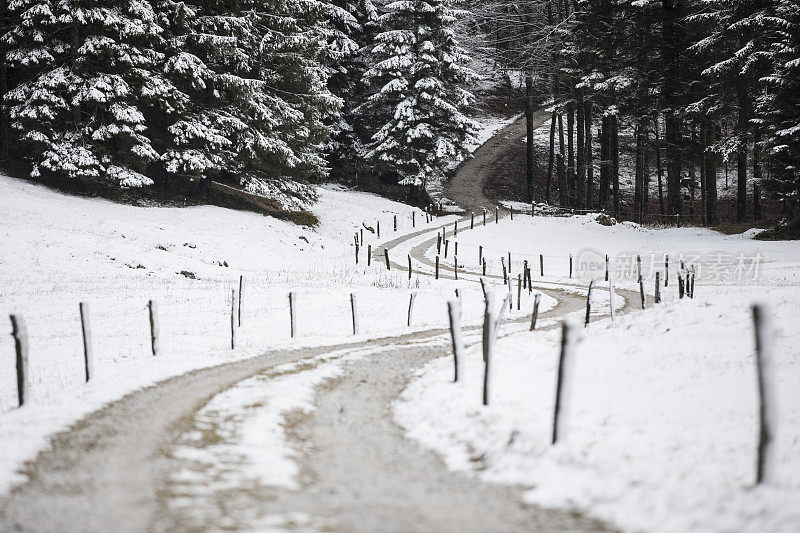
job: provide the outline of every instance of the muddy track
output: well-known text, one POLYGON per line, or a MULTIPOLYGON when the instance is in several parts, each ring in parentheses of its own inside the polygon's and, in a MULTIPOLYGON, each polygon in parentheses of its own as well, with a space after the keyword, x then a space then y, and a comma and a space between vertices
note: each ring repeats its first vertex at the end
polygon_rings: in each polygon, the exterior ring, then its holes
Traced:
MULTIPOLYGON (((53 437, 51 445, 24 469, 30 479, 0 501, 0 531, 154 531, 236 529, 248 526, 243 518, 257 508, 259 513, 304 512, 314 516, 317 529, 332 531, 444 531, 599 530, 604 525, 575 515, 520 505, 518 488, 481 483, 447 470, 437 456, 405 438, 392 419, 390 405, 407 383, 411 372, 430 360, 448 354, 448 332, 433 330, 401 336, 324 348, 268 352, 256 358, 189 373, 136 392, 83 419, 68 430, 53 437), (296 492, 271 488, 225 495, 205 522, 193 523, 172 511, 165 501, 169 496, 169 474, 181 466, 169 454, 179 437, 193 426, 195 413, 217 394, 254 375, 269 372, 278 365, 336 351, 373 347, 377 353, 348 365, 344 376, 319 389, 315 413, 292 421, 290 433, 304 449, 302 489, 296 492)), ((556 318, 580 311, 585 303, 580 295, 544 286, 560 303, 541 318, 556 318)), ((435 226, 392 241, 385 246, 390 249, 427 233, 431 236, 411 252, 417 262, 428 263, 423 252, 435 242, 435 226)), ((464 199, 463 205, 470 209, 486 204, 482 191, 464 199)), ((481 189, 465 174, 461 180, 467 190, 481 189)), ((476 342, 477 328, 468 328, 468 342, 476 342)), ((465 281, 477 281, 475 274, 465 273, 465 281)), ((633 295, 619 291, 630 302, 633 295)), ((472 171, 466 164, 459 173, 472 171)), ((460 201, 458 192, 450 197, 460 201)))

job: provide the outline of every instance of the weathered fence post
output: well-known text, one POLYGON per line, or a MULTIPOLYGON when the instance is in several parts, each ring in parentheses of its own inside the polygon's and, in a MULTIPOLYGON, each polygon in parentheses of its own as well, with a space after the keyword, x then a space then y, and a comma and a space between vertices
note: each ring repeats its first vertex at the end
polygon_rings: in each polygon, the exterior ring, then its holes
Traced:
POLYGON ((159 355, 160 347, 160 339, 157 308, 157 302, 153 300, 149 300, 148 305, 148 312, 150 328, 151 346, 151 351, 153 356, 159 355))
POLYGON ((483 247, 481 246, 479 246, 479 265, 481 265, 483 261, 483 247))
POLYGON ((442 236, 440 232, 437 232, 437 255, 440 255, 441 253, 442 236))
POLYGON ((458 227, 458 221, 455 221, 454 224, 453 238, 457 237, 458 227))
POLYGON ((498 223, 499 221, 499 209, 496 205, 495 207, 495 222, 498 223))
POLYGON ((380 239, 380 222, 378 221, 376 221, 376 224, 377 238, 380 239))
POLYGON ((501 257, 501 261, 503 274, 503 279, 504 285, 508 284, 507 273, 507 271, 504 258, 501 257))
POLYGON ((89 307, 87 303, 81 302, 79 304, 84 353, 85 382, 89 382, 89 381, 93 375, 93 349, 92 340, 89 317, 89 307))
POLYGON ((474 212, 471 212, 471 216, 470 229, 474 229, 474 212))
POLYGON ((481 278, 483 277, 479 278, 482 291, 484 298, 485 301, 487 293, 485 282, 483 278, 481 278))
POLYGON ((355 264, 358 265, 359 263, 359 246, 356 242, 355 249, 355 264))
POLYGON ((407 318, 407 327, 411 327, 412 323, 413 311, 414 304, 417 294, 416 292, 412 292, 410 296, 408 311, 407 318))
POLYGON ((357 335, 359 331, 358 315, 357 313, 356 298, 355 294, 351 293, 350 296, 351 311, 352 317, 352 323, 353 335, 357 335))
POLYGON ((397 230, 397 217, 396 213, 393 217, 394 229, 395 233, 397 230))
POLYGON ((435 259, 435 279, 439 280, 439 267, 440 259, 438 255, 437 255, 435 259))
POLYGON ((573 325, 567 320, 562 323, 562 336, 556 382, 556 394, 554 406, 552 433, 551 444, 556 444, 559 438, 564 438, 566 431, 566 422, 563 412, 569 410, 569 402, 571 399, 570 380, 573 379, 572 372, 569 371, 573 365, 574 352, 573 354, 575 329, 573 325))
POLYGON ((594 280, 591 280, 588 287, 587 296, 586 308, 585 323, 585 327, 590 323, 591 303, 591 298, 594 280))
POLYGON ((371 266, 371 259, 372 255, 371 244, 368 245, 367 254, 367 266, 371 266))
POLYGON ((483 398, 483 405, 488 405, 489 395, 489 380, 490 362, 493 358, 494 332, 495 317, 494 314, 494 295, 488 292, 485 299, 485 308, 483 330, 483 341, 482 345, 484 365, 483 398))
POLYGON ((569 254, 569 278, 571 279, 573 275, 573 258, 572 254, 569 254))
POLYGON ((408 279, 411 280, 412 278, 412 260, 410 254, 408 254, 408 279))
POLYGON ((28 368, 29 344, 27 330, 24 319, 21 315, 11 314, 10 319, 12 326, 12 335, 15 341, 18 406, 22 407, 27 401, 30 388, 28 368))
POLYGON ((387 271, 391 270, 389 256, 388 248, 384 248, 385 261, 386 263, 387 271))
POLYGON ((415 211, 412 211, 412 228, 415 228, 415 211))
POLYGON ((642 276, 641 256, 637 255, 636 259, 637 263, 637 268, 638 278, 641 282, 642 276))
POLYGON ((523 274, 522 278, 523 284, 523 288, 527 288, 527 283, 528 265, 528 261, 524 259, 523 268, 523 274))
POLYGON ((519 311, 521 307, 520 307, 522 288, 522 274, 518 274, 518 284, 517 305, 517 310, 519 311))
POLYGON ((543 277, 544 277, 543 258, 543 254, 540 254, 540 276, 543 277))
POLYGON ((667 287, 669 283, 669 257, 666 253, 665 256, 665 273, 664 286, 667 287))
POLYGON ((604 280, 607 281, 609 281, 609 259, 608 255, 605 255, 605 276, 604 280))
POLYGON ((640 275, 639 280, 640 293, 641 301, 641 306, 642 310, 646 310, 646 298, 643 281, 643 279, 640 275))
POLYGON ((533 311, 532 313, 530 331, 534 331, 537 323, 538 317, 541 294, 537 293, 534 297, 533 311))
POLYGON ((242 319, 242 299, 243 279, 243 275, 240 275, 239 282, 238 305, 238 326, 241 327, 242 319))
POLYGON ((685 288, 684 287, 684 282, 683 273, 679 271, 678 276, 678 285, 679 299, 683 299, 684 295, 685 288))
POLYGON ((447 258, 448 256, 449 244, 449 239, 446 239, 444 242, 444 258, 447 258))
POLYGON ((457 280, 458 280, 458 263, 457 256, 454 255, 454 279, 457 280))
POLYGON ((290 335, 293 339, 297 333, 297 315, 296 306, 297 296, 295 292, 290 292, 289 295, 290 326, 290 335))
POLYGON ((752 308, 752 312, 755 334, 756 365, 758 394, 758 413, 759 435, 756 466, 756 484, 774 481, 775 469, 775 461, 773 445, 773 439, 778 423, 777 408, 775 395, 776 391, 777 371, 768 336, 770 329, 765 306, 756 303, 752 308))
POLYGON ((482 275, 485 276, 486 276, 486 262, 485 258, 483 258, 482 265, 482 275))
POLYGON ((506 254, 508 254, 508 272, 510 276, 512 269, 512 264, 511 253, 510 251, 506 254))
POLYGON ((230 323, 231 327, 231 349, 235 349, 236 325, 236 317, 237 297, 236 290, 232 288, 231 293, 232 295, 230 323))
POLYGON ((514 212, 513 210, 513 206, 510 206, 510 220, 513 221, 513 216, 514 212))
POLYGON ((483 210, 483 224, 485 227, 486 223, 486 215, 487 211, 484 207, 483 210))
POLYGON ((452 341, 454 362, 454 382, 458 382, 460 373, 460 367, 463 361, 463 344, 460 321, 461 315, 460 300, 450 300, 447 304, 452 341))
POLYGON ((661 303, 660 288, 660 272, 656 272, 655 275, 655 290, 654 303, 659 304, 657 303, 661 303))

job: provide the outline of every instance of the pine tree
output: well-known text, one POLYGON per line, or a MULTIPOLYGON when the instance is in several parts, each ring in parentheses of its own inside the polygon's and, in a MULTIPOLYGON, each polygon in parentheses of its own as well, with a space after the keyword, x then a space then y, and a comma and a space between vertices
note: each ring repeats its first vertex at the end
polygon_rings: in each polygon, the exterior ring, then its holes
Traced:
POLYGON ((7 64, 15 69, 20 79, 19 85, 5 95, 4 101, 20 153, 32 163, 31 175, 125 188, 149 185, 153 182, 146 174, 148 166, 160 157, 150 141, 141 107, 147 101, 157 100, 170 91, 169 85, 158 73, 163 56, 159 51, 162 46, 162 29, 151 4, 143 0, 98 0, 94 2, 33 0, 13 0, 8 7, 18 21, 5 36, 7 64))
POLYGON ((458 45, 453 30, 458 12, 451 6, 451 0, 403 0, 387 4, 379 19, 380 26, 387 29, 376 36, 376 45, 372 51, 372 67, 365 73, 370 86, 370 96, 360 110, 373 126, 371 140, 363 155, 382 173, 399 179, 402 184, 424 186, 428 180, 443 179, 449 161, 466 155, 466 141, 477 127, 462 111, 473 101, 473 97, 464 87, 474 75, 464 65, 467 59, 465 52, 458 45))
POLYGON ((764 190, 771 196, 784 202, 788 210, 795 218, 800 216, 800 10, 794 1, 784 0, 777 3, 770 16, 762 19, 767 35, 764 53, 771 66, 770 71, 761 80, 765 89, 758 101, 758 124, 763 128, 765 153, 769 176, 764 182, 764 190))

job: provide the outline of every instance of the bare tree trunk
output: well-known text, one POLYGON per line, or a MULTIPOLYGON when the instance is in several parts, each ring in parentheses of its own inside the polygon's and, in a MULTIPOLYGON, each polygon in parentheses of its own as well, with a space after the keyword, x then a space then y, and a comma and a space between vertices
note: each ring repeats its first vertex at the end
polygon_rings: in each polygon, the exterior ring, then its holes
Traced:
POLYGON ((680 94, 682 32, 680 25, 683 13, 683 0, 662 0, 663 23, 662 28, 662 49, 664 80, 662 94, 663 104, 666 108, 665 115, 665 140, 667 175, 667 202, 668 214, 675 215, 673 222, 678 221, 682 210, 681 201, 681 158, 682 140, 681 136, 682 120, 679 111, 682 105, 680 94))
POLYGON ((554 168, 555 140, 556 112, 553 111, 551 120, 548 164, 545 199, 545 203, 550 203, 550 194, 554 168))
POLYGON ((619 124, 618 115, 615 114, 611 120, 610 144, 611 158, 611 176, 613 187, 614 200, 613 205, 615 218, 620 219, 620 198, 619 175, 619 124))
POLYGON ((692 124, 691 133, 691 144, 689 162, 689 183, 690 201, 689 214, 690 220, 694 221, 695 213, 696 183, 696 140, 697 142, 696 135, 695 126, 692 124))
POLYGON ((644 125, 641 119, 637 123, 635 132, 636 138, 635 172, 634 185, 634 220, 638 223, 643 223, 643 218, 644 178, 644 148, 645 141, 643 133, 644 125))
POLYGON ((739 110, 738 117, 737 132, 740 137, 740 147, 737 156, 737 222, 742 224, 746 219, 747 183, 747 160, 748 150, 746 136, 750 114, 750 101, 748 92, 746 87, 740 87, 738 91, 738 100, 739 110))
POLYGON ((558 116, 559 144, 558 165, 559 197, 560 205, 567 208, 569 195, 565 164, 565 146, 563 122, 563 115, 559 111, 558 116))
POLYGON ((534 110, 533 77, 532 73, 528 72, 525 79, 526 87, 525 103, 526 125, 526 198, 528 203, 534 202, 534 124, 533 120, 534 110))
POLYGON ((586 178, 585 136, 584 103, 579 101, 576 108, 577 122, 576 128, 577 138, 577 166, 576 189, 576 207, 581 208, 585 207, 586 188, 585 186, 586 178))
MULTIPOLYGON (((706 217, 708 225, 714 225, 718 223, 717 210, 717 195, 716 172, 716 163, 715 154, 705 150, 704 155, 705 177, 706 182, 705 186, 706 200, 706 217)), ((716 130, 712 125, 708 125, 706 132, 706 138, 705 143, 707 147, 711 146, 715 142, 716 130)))
POLYGON ((610 146, 610 117, 603 115, 601 125, 600 137, 601 153, 600 163, 599 206, 601 210, 608 210, 610 177, 611 177, 610 146))
POLYGON ((593 202, 593 164, 592 141, 592 101, 586 101, 584 113, 585 139, 586 182, 586 202, 585 207, 592 210, 593 202))
POLYGON ((658 185, 659 208, 662 221, 664 221, 665 209, 663 186, 663 172, 661 156, 661 150, 659 132, 659 126, 658 115, 656 115, 654 122, 654 134, 658 185))
POLYGON ((567 137, 568 156, 567 177, 569 194, 568 195, 568 202, 571 207, 575 205, 576 176, 574 135, 575 125, 575 105, 574 101, 570 100, 567 105, 567 137))
POLYGON ((755 182, 753 189, 753 216, 754 220, 760 220, 762 217, 760 195, 760 186, 762 178, 761 155, 761 149, 760 145, 761 139, 759 128, 757 126, 754 130, 753 159, 753 177, 755 182))

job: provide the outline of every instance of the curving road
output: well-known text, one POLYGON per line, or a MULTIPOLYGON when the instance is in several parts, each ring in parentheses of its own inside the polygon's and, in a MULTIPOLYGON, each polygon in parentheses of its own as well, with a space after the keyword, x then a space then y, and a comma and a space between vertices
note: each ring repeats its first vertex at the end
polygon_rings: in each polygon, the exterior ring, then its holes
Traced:
MULTIPOLYGON (((298 513, 313 520, 282 523, 283 529, 355 532, 394 531, 594 531, 606 529, 603 524, 573 514, 521 505, 518 487, 482 483, 447 470, 435 454, 406 439, 392 420, 390 405, 407 383, 413 370, 450 351, 447 331, 433 330, 390 338, 316 349, 269 352, 257 358, 188 373, 132 394, 91 415, 52 439, 52 445, 26 468, 30 480, 0 501, 0 531, 179 531, 240 530, 252 527, 254 517, 298 513), (171 506, 171 476, 181 468, 181 461, 170 454, 180 436, 196 426, 195 413, 217 394, 254 375, 273 373, 278 365, 340 350, 370 349, 370 356, 347 365, 345 374, 318 389, 315 412, 286 422, 297 447, 303 452, 300 491, 263 487, 238 487, 210 496, 209 508, 188 513, 171 506)), ((462 166, 448 188, 447 195, 471 211, 491 203, 483 196, 480 169, 502 155, 502 142, 497 137, 475 152, 475 158, 462 166)), ((541 318, 557 318, 583 309, 584 297, 560 289, 540 288, 557 298, 559 305, 541 318)), ((423 252, 435 243, 436 226, 400 238, 384 245, 390 249, 427 234, 431 236, 411 251, 416 261, 430 265, 423 252)), ((467 328, 467 343, 479 342, 477 328, 467 328)), ((499 134, 516 136, 517 122, 499 134)), ((476 273, 465 274, 466 281, 477 281, 476 273)), ((630 302, 637 296, 619 291, 630 302)))

